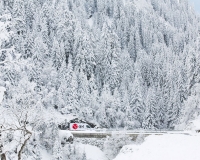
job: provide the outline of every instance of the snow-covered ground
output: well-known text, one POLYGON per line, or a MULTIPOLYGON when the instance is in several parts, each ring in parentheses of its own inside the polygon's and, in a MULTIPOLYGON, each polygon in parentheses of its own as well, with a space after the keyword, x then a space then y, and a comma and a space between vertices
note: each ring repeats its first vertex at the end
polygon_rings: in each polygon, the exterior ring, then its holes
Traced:
POLYGON ((86 156, 87 160, 108 160, 103 152, 98 148, 94 146, 90 145, 80 144, 80 149, 86 153, 86 156))
POLYGON ((200 160, 200 134, 188 135, 177 135, 167 134, 162 136, 154 135, 150 136, 146 138, 144 142, 140 145, 132 145, 124 146, 121 150, 119 154, 114 160, 200 160))
MULTIPOLYGON (((90 145, 80 144, 76 144, 78 145, 79 153, 85 153, 86 157, 87 160, 108 160, 103 152, 98 148, 94 146, 90 145)), ((49 160, 53 159, 52 155, 51 155, 44 150, 41 151, 42 157, 42 159, 40 160, 49 160)))

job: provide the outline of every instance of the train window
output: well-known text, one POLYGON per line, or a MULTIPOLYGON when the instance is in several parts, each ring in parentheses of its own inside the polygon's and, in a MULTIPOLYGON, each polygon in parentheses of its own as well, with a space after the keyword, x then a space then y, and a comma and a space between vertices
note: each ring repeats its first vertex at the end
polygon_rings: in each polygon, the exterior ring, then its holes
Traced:
POLYGON ((86 125, 87 128, 92 128, 88 125, 86 125))

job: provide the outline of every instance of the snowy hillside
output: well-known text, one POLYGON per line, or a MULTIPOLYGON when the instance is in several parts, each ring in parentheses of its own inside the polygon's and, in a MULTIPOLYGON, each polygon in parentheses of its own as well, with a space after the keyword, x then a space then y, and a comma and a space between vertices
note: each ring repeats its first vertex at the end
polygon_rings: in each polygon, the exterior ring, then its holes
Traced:
MULTIPOLYGON (((179 130, 192 129, 192 122, 200 116, 199 94, 200 74, 200 19, 189 5, 187 0, 57 0, 1 0, 0 5, 0 85, 1 89, 0 96, 0 123, 2 135, 0 139, 2 154, 9 159, 41 159, 45 155, 58 159, 63 159, 67 156, 70 160, 81 159, 86 160, 85 153, 77 153, 77 144, 70 144, 62 145, 59 138, 59 125, 65 123, 74 117, 96 124, 102 128, 122 130, 179 130)), ((117 149, 109 150, 112 157, 122 147, 120 143, 117 149)), ((109 147, 104 143, 104 149, 109 147)))
MULTIPOLYGON (((173 129, 181 120, 186 108, 185 103, 190 95, 192 90, 199 81, 199 22, 198 18, 188 4, 187 0, 178 1, 174 0, 160 1, 152 0, 148 1, 124 0, 114 1, 110 0, 100 1, 93 0, 83 1, 62 0, 53 2, 49 1, 26 2, 22 0, 16 0, 5 4, 1 20, 1 42, 0 64, 6 61, 1 67, 0 82, 7 89, 4 106, 10 106, 11 99, 15 99, 23 93, 27 93, 31 96, 35 95, 34 100, 42 107, 50 109, 54 108, 63 114, 75 114, 86 120, 95 122, 104 127, 113 128, 146 129, 173 129)), ((11 103, 19 103, 15 100, 11 103)))

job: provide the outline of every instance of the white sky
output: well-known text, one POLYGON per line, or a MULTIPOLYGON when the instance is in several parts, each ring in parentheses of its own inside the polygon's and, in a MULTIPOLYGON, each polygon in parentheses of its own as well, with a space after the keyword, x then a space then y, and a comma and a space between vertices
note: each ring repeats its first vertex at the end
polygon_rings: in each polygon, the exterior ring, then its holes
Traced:
POLYGON ((195 9, 200 15, 200 0, 189 0, 189 1, 192 5, 192 7, 193 5, 195 9))

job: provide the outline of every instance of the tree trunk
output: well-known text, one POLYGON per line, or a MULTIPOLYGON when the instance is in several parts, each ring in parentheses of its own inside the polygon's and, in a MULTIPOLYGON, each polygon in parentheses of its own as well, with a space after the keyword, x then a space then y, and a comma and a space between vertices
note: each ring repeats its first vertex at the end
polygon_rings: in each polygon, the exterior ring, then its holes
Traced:
POLYGON ((30 135, 29 136, 24 142, 21 147, 19 152, 18 153, 18 160, 21 160, 22 152, 26 145, 28 140, 29 140, 32 134, 30 131, 28 131, 26 132, 30 135))
POLYGON ((6 157, 4 152, 2 155, 1 153, 1 160, 6 160, 6 157))

